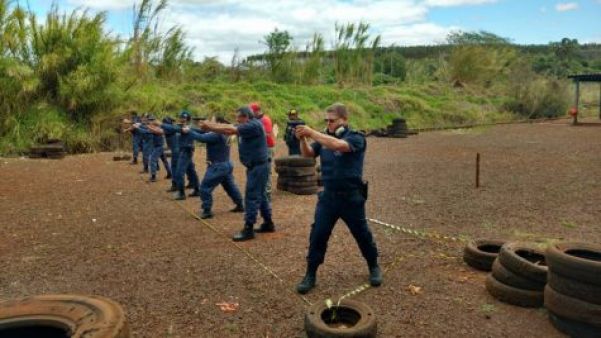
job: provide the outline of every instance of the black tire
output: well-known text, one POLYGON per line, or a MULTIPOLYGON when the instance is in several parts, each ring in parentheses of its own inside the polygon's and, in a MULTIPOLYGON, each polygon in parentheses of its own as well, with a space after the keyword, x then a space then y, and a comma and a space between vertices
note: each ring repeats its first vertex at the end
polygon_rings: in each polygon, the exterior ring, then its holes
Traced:
POLYGON ((549 246, 546 253, 550 271, 585 283, 594 285, 601 286, 601 246, 586 243, 567 242, 569 243, 559 243, 549 246))
POLYGON ((44 295, 0 302, 0 337, 21 337, 27 334, 33 337, 41 336, 50 330, 56 335, 60 330, 61 336, 94 338, 129 338, 130 334, 124 311, 119 304, 106 298, 93 296, 59 295, 44 295))
POLYGON ((573 338, 601 338, 601 328, 593 326, 588 324, 575 321, 565 318, 559 316, 550 311, 549 312, 549 319, 553 326, 559 331, 573 338))
POLYGON ((492 268, 492 274, 495 279, 504 284, 517 288, 525 290, 538 291, 544 291, 545 283, 538 282, 525 277, 515 273, 509 270, 502 264, 498 258, 494 262, 492 268))
POLYGON ((43 153, 30 153, 29 156, 29 158, 35 159, 42 158, 44 157, 43 153))
POLYGON ((65 157, 66 153, 64 152, 53 152, 49 153, 46 153, 46 157, 49 159, 63 159, 65 157))
POLYGON ((315 171, 314 167, 279 167, 275 169, 277 173, 283 176, 290 177, 309 176, 311 176, 315 175, 315 171))
POLYGON ((317 193, 318 192, 318 188, 317 186, 307 187, 292 187, 288 186, 287 189, 288 192, 298 195, 312 195, 317 193))
POLYGON ((287 180, 287 181, 292 182, 290 181, 301 182, 316 182, 318 179, 318 175, 311 175, 307 176, 285 176, 287 180))
POLYGON ((288 181, 287 184, 288 188, 292 188, 293 189, 298 188, 302 188, 317 187, 317 180, 311 181, 302 181, 290 180, 292 181, 288 181))
POLYGON ((595 304, 601 305, 601 286, 594 285, 574 280, 557 273, 550 271, 548 275, 548 285, 556 291, 564 295, 585 301, 595 304))
POLYGON ((122 157, 121 159, 121 156, 113 156, 113 161, 121 161, 122 157))
POLYGON ((497 258, 499 250, 506 241, 494 239, 490 240, 482 239, 478 239, 469 242, 464 249, 463 260, 469 265, 479 270, 487 271, 491 271, 493 262, 497 258))
POLYGON ((544 296, 542 291, 535 291, 519 289, 502 283, 494 278, 492 274, 487 276, 485 284, 487 290, 492 296, 501 301, 510 304, 523 307, 539 307, 543 306, 544 300, 544 296))
POLYGON ((393 124, 398 123, 406 123, 406 119, 402 118, 394 118, 392 121, 393 124))
POLYGON ((511 242, 504 244, 499 253, 499 260, 502 265, 515 274, 546 285, 548 269, 546 265, 545 255, 543 251, 527 243, 511 242))
POLYGON ((305 330, 309 338, 372 338, 377 336, 377 322, 375 314, 370 307, 363 303, 344 299, 336 309, 336 314, 337 322, 343 324, 352 325, 351 327, 341 328, 333 327, 331 319, 332 314, 332 310, 327 308, 325 302, 319 302, 311 306, 308 310, 305 316, 305 330))
POLYGON ((47 144, 49 145, 44 145, 39 147, 40 149, 41 147, 46 154, 53 153, 57 153, 64 152, 65 150, 64 146, 61 144, 47 144))
POLYGON ((276 188, 279 190, 283 191, 287 191, 287 186, 286 184, 278 183, 277 182, 276 188))
POLYGON ((406 138, 409 136, 406 134, 389 134, 388 137, 395 138, 406 138))
POLYGON ((601 327, 601 305, 591 303, 561 294, 548 285, 546 285, 544 293, 544 302, 545 306, 548 310, 561 317, 580 322, 592 325, 597 327, 601 327))
POLYGON ((311 157, 293 156, 288 156, 284 157, 281 157, 274 160, 276 166, 278 167, 282 166, 293 167, 314 167, 316 162, 315 158, 311 157))
POLYGON ((126 155, 122 155, 121 158, 122 161, 128 161, 132 159, 132 156, 128 154, 124 154, 126 155))

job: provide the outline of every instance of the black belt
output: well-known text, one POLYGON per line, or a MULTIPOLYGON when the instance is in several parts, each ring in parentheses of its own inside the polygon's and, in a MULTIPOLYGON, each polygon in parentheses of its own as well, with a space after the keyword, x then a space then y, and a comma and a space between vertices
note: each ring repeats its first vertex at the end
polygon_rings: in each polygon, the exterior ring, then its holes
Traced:
POLYGON ((221 163, 225 163, 229 162, 229 160, 221 161, 213 161, 207 160, 206 163, 209 167, 210 166, 221 163))
POLYGON ((267 160, 255 161, 251 162, 245 165, 248 169, 251 169, 257 166, 265 164, 270 162, 270 159, 265 159, 267 160))

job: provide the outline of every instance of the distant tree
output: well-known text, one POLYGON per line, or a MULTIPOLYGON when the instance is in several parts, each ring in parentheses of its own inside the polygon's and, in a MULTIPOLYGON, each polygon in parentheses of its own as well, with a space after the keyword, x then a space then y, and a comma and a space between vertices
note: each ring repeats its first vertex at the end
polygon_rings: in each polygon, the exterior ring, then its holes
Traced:
POLYGON ((292 36, 286 31, 279 31, 276 27, 275 30, 264 37, 263 43, 268 47, 267 56, 267 62, 274 80, 283 82, 290 79, 292 75, 290 71, 290 66, 289 64, 290 60, 286 60, 286 57, 289 53, 292 46, 292 36))
POLYGON ((448 34, 447 38, 447 42, 452 45, 504 45, 511 44, 511 40, 486 31, 472 32, 455 31, 448 34))

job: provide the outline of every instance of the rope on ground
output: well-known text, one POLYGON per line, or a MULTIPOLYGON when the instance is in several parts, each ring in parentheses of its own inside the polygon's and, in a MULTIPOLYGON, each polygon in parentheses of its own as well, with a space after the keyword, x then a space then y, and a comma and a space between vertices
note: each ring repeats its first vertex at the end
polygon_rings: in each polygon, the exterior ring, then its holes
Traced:
MULTIPOLYGON (((246 256, 258 265, 265 271, 281 283, 285 285, 285 281, 279 276, 268 266, 262 262, 249 252, 251 251, 244 248, 237 243, 232 241, 228 235, 222 231, 218 229, 213 225, 200 218, 195 212, 191 211, 184 206, 183 203, 177 203, 175 204, 202 224, 207 227, 215 233, 224 237, 228 239, 228 242, 245 254, 246 256)), ((312 305, 312 303, 305 297, 292 291, 291 289, 287 288, 285 289, 293 293, 304 302, 308 305, 312 305)), ((143 182, 146 183, 142 177, 140 177, 143 182)))
POLYGON ((367 220, 373 223, 381 225, 406 234, 412 235, 416 237, 437 240, 447 240, 453 242, 467 243, 470 239, 466 238, 462 238, 457 236, 443 235, 436 233, 416 230, 394 225, 381 221, 375 219, 367 218, 367 220))

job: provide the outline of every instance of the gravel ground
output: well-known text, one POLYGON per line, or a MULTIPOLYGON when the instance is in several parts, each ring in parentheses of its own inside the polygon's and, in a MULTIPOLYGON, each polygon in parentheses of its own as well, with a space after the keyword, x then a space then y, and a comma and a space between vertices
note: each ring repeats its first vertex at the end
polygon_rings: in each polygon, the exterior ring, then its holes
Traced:
MULTIPOLYGON (((112 161, 112 153, 69 156, 63 160, 0 159, 0 175, 5 183, 0 186, 0 300, 46 293, 99 294, 116 300, 125 307, 134 337, 304 337, 303 316, 308 303, 336 299, 367 281, 367 269, 352 238, 342 222, 334 229, 325 263, 319 270, 317 287, 302 300, 293 290, 304 273, 308 234, 317 197, 275 191, 273 197, 277 233, 258 236, 256 240, 235 246, 229 237, 242 226, 242 215, 227 212, 233 205, 220 187, 215 194, 215 218, 204 224, 191 216, 201 207, 197 198, 175 203, 165 191, 170 182, 147 183, 138 166, 112 161), (223 312, 216 303, 239 303, 237 312, 223 312), (260 266, 253 258, 265 265, 277 278, 260 266)), ((601 242, 601 127, 570 127, 565 120, 547 123, 511 125, 425 133, 405 139, 369 138, 365 177, 371 182, 367 216, 400 226, 467 238, 488 237, 535 241, 543 244, 556 239, 601 242), (481 189, 474 188, 475 154, 481 153, 481 189)), ((485 274, 463 265, 461 259, 462 245, 454 242, 416 238, 373 223, 372 229, 381 253, 381 263, 386 271, 384 285, 353 297, 370 305, 378 316, 378 330, 381 337, 505 336, 560 337, 547 320, 545 309, 523 309, 498 302, 484 291, 485 274), (411 286, 422 288, 414 295, 411 286)), ((204 149, 196 153, 197 169, 204 174, 204 149)), ((241 187, 245 181, 242 166, 236 161, 236 179, 241 187)), ((277 152, 285 153, 283 142, 277 152)))

